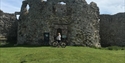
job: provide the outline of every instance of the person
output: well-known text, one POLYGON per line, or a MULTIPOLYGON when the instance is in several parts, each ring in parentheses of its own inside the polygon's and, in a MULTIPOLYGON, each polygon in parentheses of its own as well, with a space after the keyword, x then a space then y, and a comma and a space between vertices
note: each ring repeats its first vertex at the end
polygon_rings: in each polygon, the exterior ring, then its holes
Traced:
MULTIPOLYGON (((58 33, 57 40, 60 45, 61 39, 61 35, 62 34, 58 33)), ((58 44, 58 46, 59 46, 59 45, 58 44)))

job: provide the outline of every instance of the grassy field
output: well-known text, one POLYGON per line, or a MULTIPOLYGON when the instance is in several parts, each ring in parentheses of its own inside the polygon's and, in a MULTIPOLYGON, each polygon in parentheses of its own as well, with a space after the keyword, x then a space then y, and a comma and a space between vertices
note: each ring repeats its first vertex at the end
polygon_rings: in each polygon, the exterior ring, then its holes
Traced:
POLYGON ((73 47, 69 46, 65 48, 61 48, 47 47, 10 47, 0 48, 0 63, 125 63, 125 50, 109 50, 101 49, 97 49, 86 47, 73 47))

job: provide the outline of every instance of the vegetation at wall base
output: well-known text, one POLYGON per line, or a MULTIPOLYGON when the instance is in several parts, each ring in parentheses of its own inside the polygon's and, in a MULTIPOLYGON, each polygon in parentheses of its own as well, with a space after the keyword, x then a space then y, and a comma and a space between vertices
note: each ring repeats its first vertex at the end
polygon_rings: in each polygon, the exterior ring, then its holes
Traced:
MULTIPOLYGON (((45 47, 45 46, 43 45, 30 45, 26 44, 14 46, 14 44, 13 43, 5 42, 0 42, 0 47, 45 47)), ((109 46, 107 47, 90 47, 92 48, 99 49, 112 50, 125 50, 125 46, 121 47, 122 46, 109 46)), ((76 47, 81 47, 83 46, 73 46, 76 47)), ((86 47, 87 46, 85 46, 82 47, 86 47)), ((47 47, 48 47, 50 46, 46 46, 47 47)))
POLYGON ((108 46, 110 47, 106 47, 106 49, 111 50, 125 50, 125 47, 113 46, 108 46))

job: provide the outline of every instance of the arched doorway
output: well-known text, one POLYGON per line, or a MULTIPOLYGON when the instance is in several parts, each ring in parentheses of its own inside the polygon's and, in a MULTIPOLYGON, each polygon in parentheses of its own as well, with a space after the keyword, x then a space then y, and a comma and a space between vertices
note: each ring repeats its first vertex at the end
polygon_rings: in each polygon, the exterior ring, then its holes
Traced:
POLYGON ((58 40, 56 38, 58 35, 59 32, 62 36, 62 30, 63 29, 59 28, 55 30, 57 31, 56 32, 54 36, 54 40, 58 40))
POLYGON ((49 36, 50 38, 49 33, 44 33, 44 44, 42 45, 49 45, 49 36))
POLYGON ((62 29, 60 28, 57 29, 57 35, 58 33, 62 34, 62 29))

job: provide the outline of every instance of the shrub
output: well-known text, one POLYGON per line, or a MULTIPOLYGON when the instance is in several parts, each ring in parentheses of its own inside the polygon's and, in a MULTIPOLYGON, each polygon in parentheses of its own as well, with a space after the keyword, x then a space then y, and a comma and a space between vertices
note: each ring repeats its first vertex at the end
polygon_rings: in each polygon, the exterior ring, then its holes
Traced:
POLYGON ((111 50, 125 50, 125 47, 113 46, 109 46, 111 47, 106 47, 106 49, 111 50))

